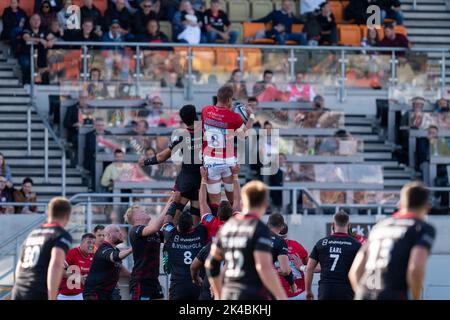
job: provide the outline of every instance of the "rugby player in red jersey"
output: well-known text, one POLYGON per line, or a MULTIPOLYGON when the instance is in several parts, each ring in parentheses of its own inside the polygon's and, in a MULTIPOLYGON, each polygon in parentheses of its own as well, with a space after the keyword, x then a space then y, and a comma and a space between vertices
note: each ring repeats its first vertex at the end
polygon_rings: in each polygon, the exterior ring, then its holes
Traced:
POLYGON ((246 124, 240 115, 232 111, 233 103, 232 97, 234 93, 232 87, 228 86, 222 86, 217 93, 217 104, 212 106, 207 106, 203 108, 201 117, 203 130, 203 143, 202 150, 204 167, 208 169, 208 175, 207 190, 210 196, 211 204, 219 205, 221 197, 221 184, 223 181, 226 194, 230 202, 233 200, 233 176, 230 167, 237 165, 237 153, 234 142, 236 137, 245 138, 246 131, 251 128, 255 117, 250 109, 246 109, 249 119, 246 124))
POLYGON ((80 246, 72 249, 68 251, 65 262, 65 267, 66 271, 61 282, 58 295, 56 300, 83 300, 83 296, 82 294, 86 278, 91 266, 94 254, 94 246, 96 238, 94 234, 90 233, 82 235, 80 246))

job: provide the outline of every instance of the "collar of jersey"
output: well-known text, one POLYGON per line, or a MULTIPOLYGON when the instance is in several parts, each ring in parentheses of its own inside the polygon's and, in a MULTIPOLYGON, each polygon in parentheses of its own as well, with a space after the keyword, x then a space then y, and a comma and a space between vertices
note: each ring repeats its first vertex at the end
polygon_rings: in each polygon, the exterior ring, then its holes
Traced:
POLYGON ((339 236, 343 237, 345 236, 349 236, 349 234, 347 233, 337 232, 330 235, 333 236, 339 236))
POLYGON ((240 212, 235 214, 236 218, 240 220, 251 219, 259 219, 259 218, 256 214, 252 213, 249 213, 245 214, 245 215, 240 212))
POLYGON ((46 223, 42 225, 42 226, 46 228, 51 227, 62 227, 61 224, 60 224, 57 222, 54 222, 50 223, 46 223))
POLYGON ((415 218, 415 217, 414 213, 410 212, 403 212, 399 211, 393 214, 393 218, 402 219, 410 219, 415 218))

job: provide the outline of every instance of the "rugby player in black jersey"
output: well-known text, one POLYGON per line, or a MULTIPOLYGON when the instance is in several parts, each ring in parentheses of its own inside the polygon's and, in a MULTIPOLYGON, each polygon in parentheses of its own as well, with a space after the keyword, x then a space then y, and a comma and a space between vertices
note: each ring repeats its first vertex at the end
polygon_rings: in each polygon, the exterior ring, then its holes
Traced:
POLYGON ((168 148, 159 153, 152 158, 148 159, 143 158, 138 161, 141 166, 147 166, 160 164, 171 158, 172 154, 178 151, 182 153, 187 148, 191 154, 182 154, 183 157, 181 170, 175 182, 174 190, 180 193, 181 198, 176 200, 172 205, 169 211, 165 222, 173 222, 177 220, 175 217, 179 215, 189 201, 190 203, 190 212, 194 217, 195 226, 200 220, 200 213, 198 199, 201 179, 200 170, 202 163, 201 153, 202 141, 202 127, 195 128, 194 124, 198 119, 195 106, 191 105, 186 105, 181 108, 179 113, 181 120, 186 126, 186 132, 176 130, 181 134, 172 140, 168 148))
POLYGON ((133 226, 129 232, 130 243, 132 247, 134 264, 130 281, 130 294, 132 300, 150 300, 163 299, 164 295, 159 281, 160 263, 160 251, 163 240, 163 236, 160 230, 162 228, 167 211, 173 200, 173 194, 158 218, 152 220, 150 216, 141 206, 134 206, 129 208, 125 215, 125 221, 133 226))
POLYGON ((185 211, 179 216, 178 227, 171 223, 166 224, 163 228, 165 244, 164 247, 165 254, 167 254, 167 264, 170 276, 169 300, 198 300, 201 288, 192 282, 190 271, 190 267, 194 259, 206 244, 207 234, 206 228, 202 224, 193 225, 193 218, 190 213, 185 211))
POLYGON ((260 219, 265 213, 269 204, 267 186, 259 181, 252 181, 243 187, 242 192, 243 211, 230 219, 220 230, 212 245, 210 253, 205 265, 214 294, 215 299, 230 300, 261 300, 270 299, 271 295, 277 299, 288 299, 273 264, 272 253, 272 243, 270 230, 260 219), (222 285, 221 268, 221 261, 225 261, 224 281, 222 285))
POLYGON ((105 229, 105 239, 102 245, 97 250, 94 256, 90 270, 86 280, 83 295, 84 300, 113 300, 113 290, 115 289, 119 279, 122 268, 122 260, 132 253, 132 249, 119 250, 116 246, 123 242, 123 236, 120 229, 117 225, 108 225, 105 229))
POLYGON ((421 299, 424 278, 427 261, 435 238, 435 228, 424 221, 430 208, 429 199, 429 190, 420 183, 414 182, 406 185, 402 188, 400 198, 400 210, 391 217, 380 221, 372 230, 366 243, 357 255, 349 274, 350 280, 355 291, 355 299, 380 300, 386 300, 421 299))
POLYGON ((71 212, 71 206, 69 201, 64 198, 57 197, 52 199, 49 203, 48 210, 48 217, 47 222, 31 232, 28 236, 23 245, 21 255, 16 267, 16 278, 12 293, 12 300, 56 300, 60 283, 63 277, 64 265, 66 254, 72 244, 72 239, 70 235, 64 228, 69 221, 71 212))
POLYGON ((207 258, 208 258, 211 248, 212 242, 209 242, 206 246, 201 249, 192 263, 190 268, 191 276, 192 280, 194 284, 201 288, 200 291, 199 300, 212 300, 213 297, 210 284, 208 280, 204 266, 207 258))
POLYGON ((312 285, 314 271, 319 263, 321 268, 318 295, 318 300, 352 300, 355 296, 349 280, 348 274, 357 253, 361 245, 354 237, 348 234, 349 218, 348 214, 341 210, 333 216, 333 234, 318 241, 311 252, 305 272, 306 298, 311 301, 314 297, 311 289, 312 285))
POLYGON ((297 290, 294 279, 293 273, 289 265, 288 248, 287 242, 279 235, 280 233, 285 227, 284 219, 282 215, 278 213, 274 213, 269 216, 267 224, 271 232, 273 262, 279 271, 278 272, 287 282, 290 286, 291 293, 295 293, 297 290))

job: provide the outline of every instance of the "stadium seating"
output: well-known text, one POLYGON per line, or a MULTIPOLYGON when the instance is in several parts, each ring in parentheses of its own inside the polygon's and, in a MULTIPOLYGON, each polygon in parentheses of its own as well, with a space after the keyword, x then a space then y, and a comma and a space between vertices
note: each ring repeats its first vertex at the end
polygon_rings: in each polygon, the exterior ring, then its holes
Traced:
POLYGON ((252 19, 256 19, 264 17, 272 11, 273 11, 273 3, 271 2, 260 0, 256 0, 258 1, 252 1, 251 4, 251 8, 252 16, 251 14, 252 19))
POLYGON ((166 21, 160 21, 160 30, 163 32, 170 38, 172 37, 172 24, 170 22, 166 21))
POLYGON ((348 46, 352 46, 359 47, 361 44, 361 32, 360 28, 356 25, 339 25, 337 26, 339 38, 339 44, 348 46))
POLYGON ((344 19, 342 18, 344 17, 343 12, 343 6, 341 2, 335 1, 330 1, 330 3, 331 9, 335 17, 336 23, 338 24, 342 23, 344 19))
POLYGON ((228 14, 230 20, 233 21, 247 21, 250 16, 250 6, 249 2, 245 1, 235 0, 231 0, 227 2, 228 14))

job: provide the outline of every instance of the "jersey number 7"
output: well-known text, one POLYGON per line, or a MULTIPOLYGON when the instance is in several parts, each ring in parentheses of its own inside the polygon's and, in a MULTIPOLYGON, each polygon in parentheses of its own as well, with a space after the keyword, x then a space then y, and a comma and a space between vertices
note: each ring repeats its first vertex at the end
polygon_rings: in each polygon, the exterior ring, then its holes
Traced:
POLYGON ((330 258, 334 259, 332 266, 330 270, 333 271, 335 270, 336 266, 340 256, 339 254, 330 254, 330 258))

